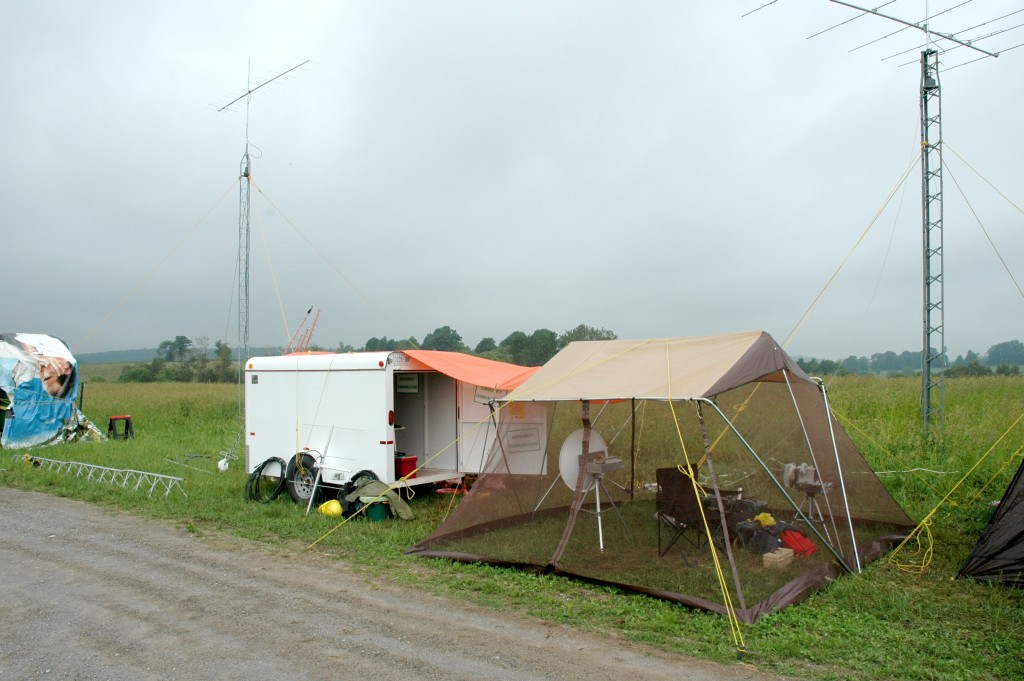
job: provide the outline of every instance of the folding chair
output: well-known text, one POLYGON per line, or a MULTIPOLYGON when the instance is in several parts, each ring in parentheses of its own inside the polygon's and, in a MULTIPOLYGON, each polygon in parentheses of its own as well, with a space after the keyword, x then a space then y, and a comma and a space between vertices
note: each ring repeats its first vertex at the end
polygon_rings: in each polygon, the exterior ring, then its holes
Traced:
POLYGON ((658 527, 658 539, 659 555, 664 556, 681 536, 697 549, 701 546, 703 522, 698 499, 694 493, 691 480, 676 467, 655 469, 658 487, 656 495, 656 519, 658 527), (667 532, 667 545, 663 545, 662 535, 663 529, 667 532), (693 532, 693 537, 689 536, 689 532, 693 532))

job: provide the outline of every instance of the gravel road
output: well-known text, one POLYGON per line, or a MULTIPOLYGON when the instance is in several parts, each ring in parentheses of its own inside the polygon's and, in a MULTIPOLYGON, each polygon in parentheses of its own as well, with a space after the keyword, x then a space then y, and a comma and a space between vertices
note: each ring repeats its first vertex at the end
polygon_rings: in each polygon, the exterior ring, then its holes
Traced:
POLYGON ((610 681, 776 680, 745 664, 721 665, 670 654, 626 642, 422 594, 414 588, 374 583, 372 578, 347 571, 343 563, 224 536, 196 536, 167 523, 115 513, 82 502, 0 487, 0 679, 231 679, 408 681, 414 679, 511 681, 550 680, 610 681))

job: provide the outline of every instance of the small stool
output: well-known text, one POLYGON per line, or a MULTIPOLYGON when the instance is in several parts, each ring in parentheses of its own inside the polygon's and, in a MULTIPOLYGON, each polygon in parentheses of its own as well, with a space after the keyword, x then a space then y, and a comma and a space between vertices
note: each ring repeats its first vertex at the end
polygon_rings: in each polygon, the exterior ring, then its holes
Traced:
POLYGON ((108 426, 108 437, 115 439, 123 439, 134 438, 134 430, 131 415, 115 415, 109 417, 108 426), (125 422, 123 433, 119 432, 117 424, 121 421, 125 422))

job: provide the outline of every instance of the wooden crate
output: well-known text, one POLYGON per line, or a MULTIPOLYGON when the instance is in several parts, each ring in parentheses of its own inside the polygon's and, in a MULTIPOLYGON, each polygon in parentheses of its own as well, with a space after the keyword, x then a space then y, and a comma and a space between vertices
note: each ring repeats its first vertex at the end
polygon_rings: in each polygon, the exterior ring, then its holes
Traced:
POLYGON ((771 552, 763 554, 763 567, 771 569, 780 569, 789 565, 794 559, 792 549, 786 548, 778 548, 771 552))

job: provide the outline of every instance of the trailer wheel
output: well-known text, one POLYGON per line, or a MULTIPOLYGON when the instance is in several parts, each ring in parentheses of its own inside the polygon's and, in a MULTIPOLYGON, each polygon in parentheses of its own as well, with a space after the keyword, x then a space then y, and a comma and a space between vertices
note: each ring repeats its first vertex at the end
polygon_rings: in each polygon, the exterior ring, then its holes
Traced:
MULTIPOLYGON (((286 484, 289 494, 295 502, 304 504, 309 502, 316 481, 315 460, 309 453, 299 452, 288 461, 286 472, 286 484)), ((321 489, 318 489, 318 496, 321 489)))

